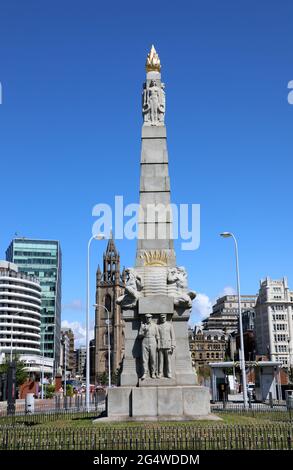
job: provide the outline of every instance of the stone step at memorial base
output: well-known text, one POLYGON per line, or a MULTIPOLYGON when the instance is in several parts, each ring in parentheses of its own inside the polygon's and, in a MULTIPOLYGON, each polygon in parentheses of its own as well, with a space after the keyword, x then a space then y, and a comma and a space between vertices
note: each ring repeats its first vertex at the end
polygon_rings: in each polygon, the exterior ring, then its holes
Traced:
POLYGON ((148 386, 144 387, 120 387, 109 389, 106 402, 108 418, 118 419, 129 418, 138 419, 143 417, 156 419, 159 418, 163 420, 167 417, 177 419, 180 417, 184 419, 189 417, 191 419, 202 416, 206 416, 210 414, 210 393, 208 388, 200 386, 161 386, 153 387, 148 386))

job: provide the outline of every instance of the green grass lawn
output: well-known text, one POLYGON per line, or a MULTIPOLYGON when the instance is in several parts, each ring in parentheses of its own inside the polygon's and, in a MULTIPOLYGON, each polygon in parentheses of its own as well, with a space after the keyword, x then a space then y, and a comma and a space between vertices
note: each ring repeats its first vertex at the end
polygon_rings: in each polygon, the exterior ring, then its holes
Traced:
MULTIPOLYGON (((210 421, 206 420, 175 422, 177 421, 147 422, 137 422, 125 421, 104 423, 104 421, 97 421, 93 422, 93 418, 81 418, 68 416, 62 417, 59 419, 49 420, 39 423, 31 423, 28 425, 34 429, 39 428, 49 428, 53 427, 57 429, 70 427, 73 428, 91 428, 95 427, 100 428, 109 428, 109 427, 117 429, 122 428, 145 428, 153 429, 169 426, 179 427, 190 426, 212 426, 239 425, 250 425, 273 424, 277 422, 275 416, 270 413, 263 414, 258 416, 244 416, 236 413, 222 414, 215 414, 220 417, 222 421, 210 421)), ((16 419, 16 425, 21 425, 26 421, 21 417, 16 419)))
POLYGON ((80 450, 91 449, 110 450, 143 449, 147 450, 156 449, 204 449, 293 449, 293 423, 288 421, 288 417, 282 414, 268 412, 264 413, 247 415, 228 412, 215 414, 222 420, 213 420, 144 422, 127 421, 109 422, 102 420, 94 422, 95 415, 89 416, 81 414, 77 416, 72 414, 51 417, 46 415, 38 416, 16 417, 12 419, 0 419, 0 449, 7 450, 29 450, 34 449, 49 450, 80 450))

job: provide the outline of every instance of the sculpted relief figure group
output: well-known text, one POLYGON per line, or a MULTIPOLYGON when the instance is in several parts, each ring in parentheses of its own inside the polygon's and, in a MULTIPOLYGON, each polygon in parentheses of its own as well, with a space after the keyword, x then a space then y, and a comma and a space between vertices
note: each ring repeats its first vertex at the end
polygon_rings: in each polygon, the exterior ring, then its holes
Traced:
MULTIPOLYGON (((192 308, 192 300, 196 297, 196 293, 188 289, 187 273, 184 267, 167 268, 167 285, 175 285, 174 306, 176 307, 188 309, 192 308)), ((125 270, 126 276, 126 281, 125 292, 117 300, 117 304, 121 306, 122 309, 133 309, 136 307, 138 300, 143 294, 143 284, 140 276, 134 268, 128 268, 125 270)))
MULTIPOLYGON (((176 346, 175 336, 172 321, 167 321, 167 317, 164 313, 159 316, 158 322, 152 320, 152 314, 145 314, 145 323, 141 322, 138 337, 141 341, 141 361, 143 370, 141 379, 145 379, 148 375, 152 378, 172 378, 171 362, 173 353, 176 346)), ((152 292, 149 284, 144 288, 143 282, 153 283, 156 284, 158 275, 162 276, 162 268, 157 272, 155 268, 148 272, 148 276, 144 281, 143 276, 143 271, 132 268, 125 269, 126 279, 124 294, 117 299, 117 304, 119 304, 123 310, 133 310, 137 309, 139 314, 139 299, 145 295, 145 292, 152 292)), ((164 268, 165 276, 165 285, 166 295, 173 298, 174 311, 178 311, 192 308, 192 301, 196 296, 196 292, 188 290, 187 274, 184 267, 166 267, 164 268)))
POLYGON ((182 308, 192 308, 192 300, 196 297, 196 293, 193 291, 188 291, 187 273, 184 267, 177 267, 173 268, 168 268, 168 274, 167 281, 169 285, 175 283, 177 290, 177 295, 174 299, 174 306, 182 308))
POLYGON ((172 378, 171 363, 171 356, 176 346, 174 330, 171 322, 166 322, 167 318, 165 314, 160 315, 160 323, 157 324, 152 321, 152 314, 146 314, 146 323, 142 323, 139 332, 139 336, 142 340, 142 357, 143 373, 141 379, 145 379, 148 375, 152 378, 160 378, 164 377, 168 378, 172 378))
POLYGON ((136 272, 134 268, 128 268, 125 270, 126 278, 126 284, 124 294, 119 297, 116 302, 123 309, 132 309, 136 307, 138 299, 141 295, 141 292, 143 288, 141 278, 136 272))

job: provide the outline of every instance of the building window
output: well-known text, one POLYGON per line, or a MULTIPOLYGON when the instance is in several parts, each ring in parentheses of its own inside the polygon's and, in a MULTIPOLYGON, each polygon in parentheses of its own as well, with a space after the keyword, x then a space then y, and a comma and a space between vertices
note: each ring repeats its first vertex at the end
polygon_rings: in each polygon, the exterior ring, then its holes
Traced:
POLYGON ((106 294, 105 299, 105 305, 106 309, 110 312, 112 311, 112 300, 110 295, 108 294, 106 294))

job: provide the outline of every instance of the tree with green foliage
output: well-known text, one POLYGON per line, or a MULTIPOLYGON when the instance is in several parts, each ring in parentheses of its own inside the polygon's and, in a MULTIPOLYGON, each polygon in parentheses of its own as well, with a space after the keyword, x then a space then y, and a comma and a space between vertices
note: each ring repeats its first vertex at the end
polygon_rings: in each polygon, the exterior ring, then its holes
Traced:
MULTIPOLYGON (((109 382, 108 377, 108 372, 106 371, 102 373, 97 375, 97 383, 100 385, 108 385, 109 382)), ((112 372, 111 377, 111 384, 113 385, 117 385, 119 381, 120 370, 118 368, 116 371, 112 372)))
MULTIPOLYGON (((19 356, 15 356, 13 359, 14 364, 15 362, 16 368, 16 386, 18 387, 24 383, 27 379, 28 377, 28 373, 25 369, 25 363, 19 359, 19 356)), ((7 373, 10 361, 7 357, 4 363, 0 365, 0 373, 7 373)))
POLYGON ((72 385, 71 384, 67 384, 66 387, 66 396, 71 397, 74 395, 74 390, 72 385))
POLYGON ((48 398, 52 398, 54 394, 55 390, 55 386, 56 385, 50 384, 46 386, 44 386, 45 397, 48 398))

